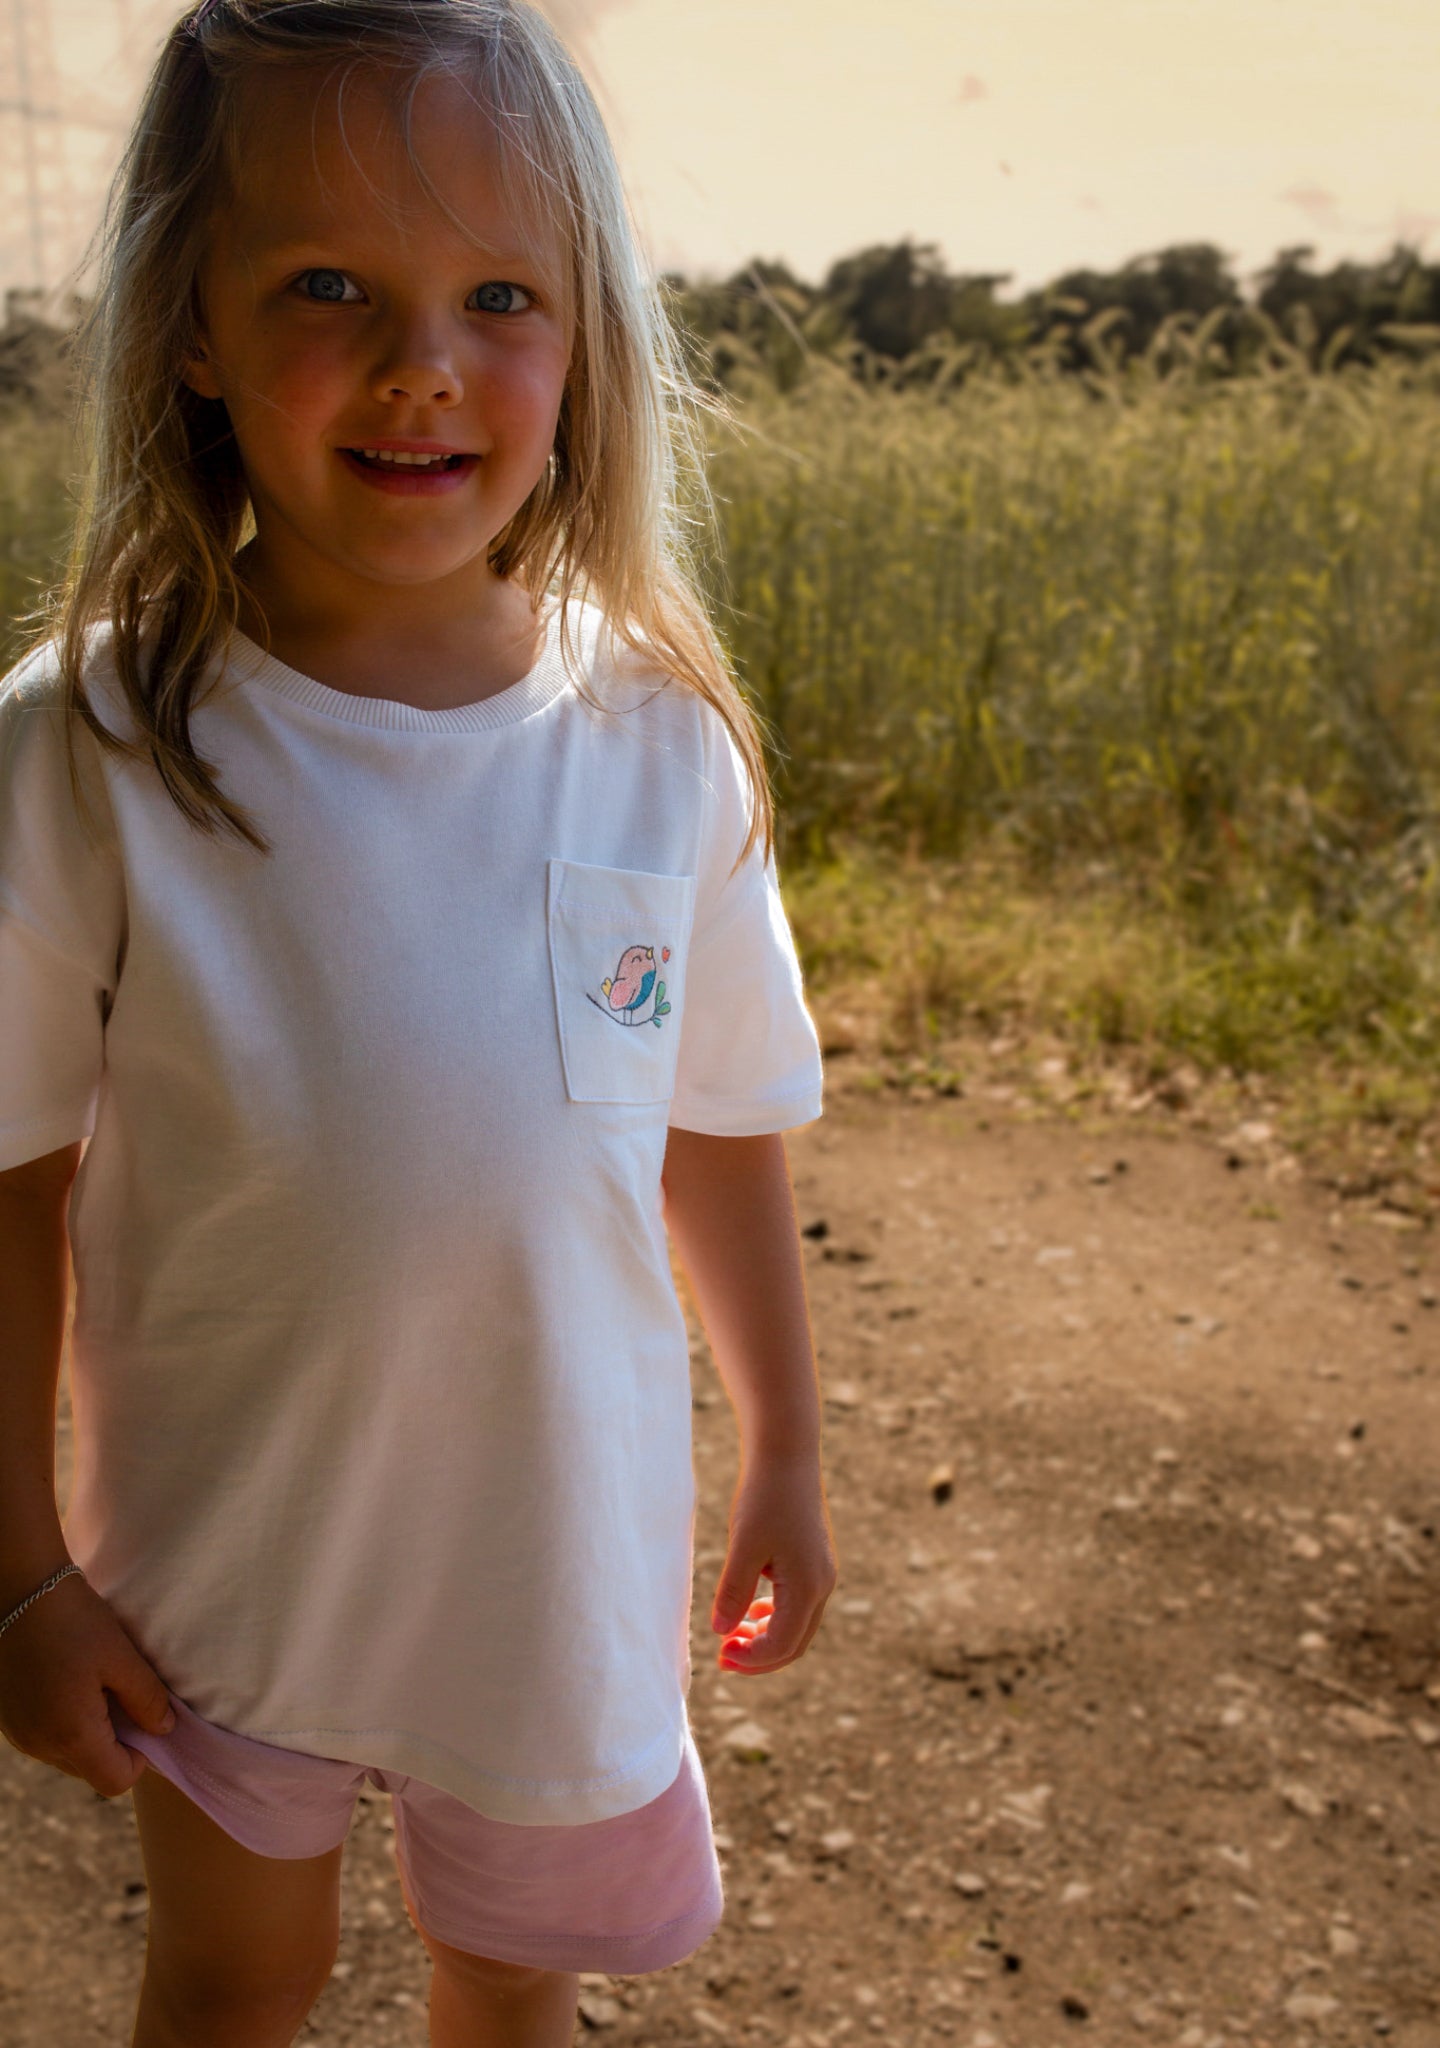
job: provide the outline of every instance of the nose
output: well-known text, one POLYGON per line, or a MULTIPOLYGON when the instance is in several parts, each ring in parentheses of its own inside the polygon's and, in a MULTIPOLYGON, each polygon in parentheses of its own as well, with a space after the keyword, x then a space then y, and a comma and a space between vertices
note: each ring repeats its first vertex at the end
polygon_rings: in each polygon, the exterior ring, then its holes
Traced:
POLYGON ((373 376, 372 385, 375 396, 383 400, 406 398, 415 403, 458 404, 463 397, 463 385, 452 341, 444 335, 439 321, 417 318, 394 325, 373 376))

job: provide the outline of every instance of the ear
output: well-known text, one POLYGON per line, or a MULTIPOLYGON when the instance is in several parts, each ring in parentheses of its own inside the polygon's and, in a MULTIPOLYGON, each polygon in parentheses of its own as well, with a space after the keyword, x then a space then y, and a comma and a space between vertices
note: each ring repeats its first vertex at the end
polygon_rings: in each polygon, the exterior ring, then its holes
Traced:
POLYGON ((200 397, 208 399, 218 399, 222 396, 215 369, 203 344, 199 344, 194 354, 183 359, 180 375, 183 382, 200 397))

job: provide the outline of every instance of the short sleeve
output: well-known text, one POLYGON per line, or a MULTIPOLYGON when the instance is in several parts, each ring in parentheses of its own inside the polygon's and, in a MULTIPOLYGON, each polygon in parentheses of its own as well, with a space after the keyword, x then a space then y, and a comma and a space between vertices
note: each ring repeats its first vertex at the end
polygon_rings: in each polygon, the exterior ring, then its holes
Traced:
POLYGON ((802 972, 779 888, 773 852, 764 860, 759 838, 739 868, 730 873, 748 830, 754 802, 742 754, 720 715, 705 705, 705 822, 702 838, 674 1091, 668 1115, 669 1125, 705 1134, 740 1136, 782 1131, 813 1121, 822 1114, 823 1072, 818 1035, 805 1001, 802 972))
POLYGON ((49 682, 34 683, 34 656, 0 682, 0 1172, 92 1135, 104 1055, 104 1025, 117 985, 123 937, 124 897, 103 779, 94 773, 94 740, 82 729, 76 744, 90 824, 80 817, 70 785, 58 688, 49 682))

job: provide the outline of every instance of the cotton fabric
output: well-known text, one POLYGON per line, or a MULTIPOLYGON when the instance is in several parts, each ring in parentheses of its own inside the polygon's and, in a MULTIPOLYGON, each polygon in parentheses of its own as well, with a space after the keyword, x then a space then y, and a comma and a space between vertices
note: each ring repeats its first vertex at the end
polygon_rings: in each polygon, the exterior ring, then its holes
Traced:
POLYGON ((422 1932, 464 1951, 536 1969, 637 1974, 664 1969, 694 1954, 724 1918, 724 1890, 701 1760, 691 1732, 673 1784, 640 1810, 581 1826, 518 1826, 486 1818, 451 1796, 412 1778, 264 1744, 207 1723, 173 1693, 174 1729, 158 1736, 134 1723, 117 1701, 111 1713, 118 1736, 252 1853, 284 1859, 318 1856, 346 1841, 357 1801, 367 1784, 392 1797, 395 1858, 405 1897, 422 1932))
MULTIPOLYGON (((415 1776, 494 1819, 521 1825, 583 1824, 640 1808, 674 1781, 685 1746, 694 1514, 687 1331, 670 1268, 660 1180, 668 1126, 732 1136, 786 1130, 822 1113, 821 1055, 774 869, 757 846, 732 875, 750 815, 740 756, 720 716, 694 694, 606 644, 593 607, 573 611, 591 708, 563 660, 556 605, 531 674, 492 698, 443 712, 347 694, 289 668, 237 633, 192 710, 194 746, 274 846, 268 858, 228 833, 207 839, 186 822, 149 762, 120 759, 77 733, 87 836, 67 782, 54 648, 40 648, 0 685, 0 1170, 88 1137, 68 1209, 77 1294, 71 1358, 76 1477, 64 1529, 71 1553, 173 1690, 207 1721, 276 1746, 415 1776)), ((86 687, 111 731, 132 733, 98 627, 86 687)))

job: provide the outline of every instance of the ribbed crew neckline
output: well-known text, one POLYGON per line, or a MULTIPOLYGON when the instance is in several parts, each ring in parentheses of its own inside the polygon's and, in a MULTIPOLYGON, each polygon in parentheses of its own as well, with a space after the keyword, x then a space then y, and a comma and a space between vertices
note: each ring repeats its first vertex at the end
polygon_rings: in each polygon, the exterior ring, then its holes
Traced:
POLYGON ((231 666, 239 675, 316 712, 352 724, 392 730, 444 733, 493 729, 517 722, 548 706, 571 681, 560 654, 559 605, 551 601, 546 611, 543 643, 536 663, 523 678, 488 698, 467 705, 431 710, 388 699, 366 697, 339 691, 281 662, 236 627, 233 634, 231 666))

